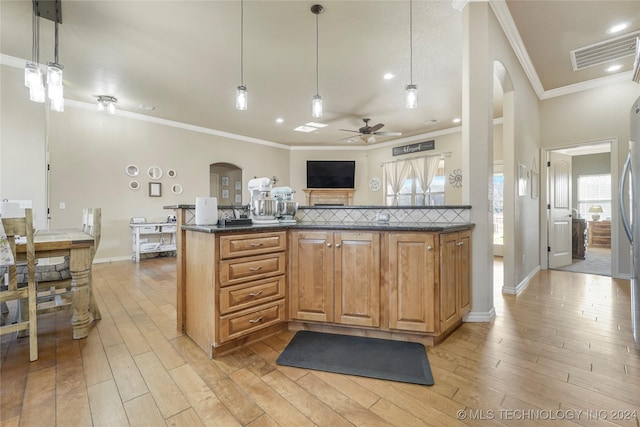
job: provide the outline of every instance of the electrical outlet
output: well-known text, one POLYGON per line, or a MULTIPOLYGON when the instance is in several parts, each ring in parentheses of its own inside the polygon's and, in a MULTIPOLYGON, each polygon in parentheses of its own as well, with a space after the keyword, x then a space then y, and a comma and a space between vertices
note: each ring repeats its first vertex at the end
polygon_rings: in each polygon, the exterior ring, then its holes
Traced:
POLYGON ((59 202, 59 209, 63 210, 64 208, 65 210, 66 206, 65 202, 59 202))

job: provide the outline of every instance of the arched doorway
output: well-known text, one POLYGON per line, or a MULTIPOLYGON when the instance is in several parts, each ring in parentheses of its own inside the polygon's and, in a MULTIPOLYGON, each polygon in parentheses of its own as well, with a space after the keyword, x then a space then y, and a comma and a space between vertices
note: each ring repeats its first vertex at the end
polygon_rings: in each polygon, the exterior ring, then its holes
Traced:
POLYGON ((217 197, 218 202, 218 206, 222 206, 243 205, 243 191, 244 187, 242 174, 242 170, 239 166, 229 163, 219 162, 210 164, 210 197, 217 197))

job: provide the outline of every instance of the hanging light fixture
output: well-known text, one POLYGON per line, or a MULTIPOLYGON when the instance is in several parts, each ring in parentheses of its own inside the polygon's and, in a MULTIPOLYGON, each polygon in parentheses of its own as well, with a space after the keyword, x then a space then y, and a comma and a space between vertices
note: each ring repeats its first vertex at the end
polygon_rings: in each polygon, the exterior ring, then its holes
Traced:
POLYGON ((54 37, 55 37, 54 46, 54 62, 49 62, 47 68, 47 78, 48 96, 50 100, 50 106, 51 110, 60 112, 64 111, 63 82, 63 66, 58 61, 59 37, 59 19, 61 15, 60 10, 60 0, 56 0, 55 3, 56 11, 54 37))
POLYGON ((111 114, 115 114, 117 99, 116 97, 104 95, 99 95, 101 96, 97 96, 98 111, 106 111, 111 114))
POLYGON ((33 1, 32 32, 32 60, 26 63, 25 72, 25 84, 30 90, 30 100, 35 102, 44 103, 45 99, 45 93, 42 73, 39 64, 39 30, 38 5, 36 1, 33 1))
POLYGON ((241 75, 241 85, 238 86, 236 92, 236 109, 241 110, 247 110, 248 106, 248 97, 247 88, 244 82, 244 67, 243 69, 244 56, 244 4, 243 0, 241 0, 241 59, 240 63, 241 75))
POLYGON ((312 101, 312 117, 318 118, 323 116, 323 105, 321 96, 319 94, 319 87, 318 83, 319 77, 319 34, 318 15, 324 12, 323 6, 319 4, 316 4, 311 7, 311 12, 316 15, 316 95, 313 96, 312 101))
POLYGON ((413 84, 413 49, 412 26, 413 21, 412 16, 413 8, 413 4, 412 0, 410 0, 410 60, 410 84, 406 86, 406 108, 411 109, 416 108, 418 104, 417 94, 417 85, 413 84))

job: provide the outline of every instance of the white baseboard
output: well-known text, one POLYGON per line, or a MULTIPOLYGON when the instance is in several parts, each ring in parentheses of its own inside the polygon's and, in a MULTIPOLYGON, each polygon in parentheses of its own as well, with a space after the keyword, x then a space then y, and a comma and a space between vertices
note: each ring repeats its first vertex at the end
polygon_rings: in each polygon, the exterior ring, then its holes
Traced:
POLYGON ((487 312, 470 312, 463 318, 462 322, 485 322, 483 323, 491 322, 496 316, 495 308, 493 307, 487 312))
POLYGON ((503 287, 501 292, 504 294, 517 295, 523 290, 527 287, 531 280, 540 270, 540 265, 537 265, 515 288, 511 288, 503 287))

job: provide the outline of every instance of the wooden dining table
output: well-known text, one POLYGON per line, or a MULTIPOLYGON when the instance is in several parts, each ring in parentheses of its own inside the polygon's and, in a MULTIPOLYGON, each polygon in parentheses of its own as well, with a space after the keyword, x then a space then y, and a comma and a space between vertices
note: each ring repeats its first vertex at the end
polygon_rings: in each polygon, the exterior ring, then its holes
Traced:
MULTIPOLYGON (((53 258, 68 256, 70 267, 72 308, 73 312, 71 320, 73 331, 73 339, 81 339, 88 336, 90 321, 102 318, 96 305, 90 311, 90 297, 92 290, 91 270, 93 261, 92 250, 95 243, 94 237, 80 229, 53 229, 51 230, 37 230, 34 236, 36 259, 53 258)), ((16 248, 18 261, 26 261, 26 245, 20 243, 16 248)))

